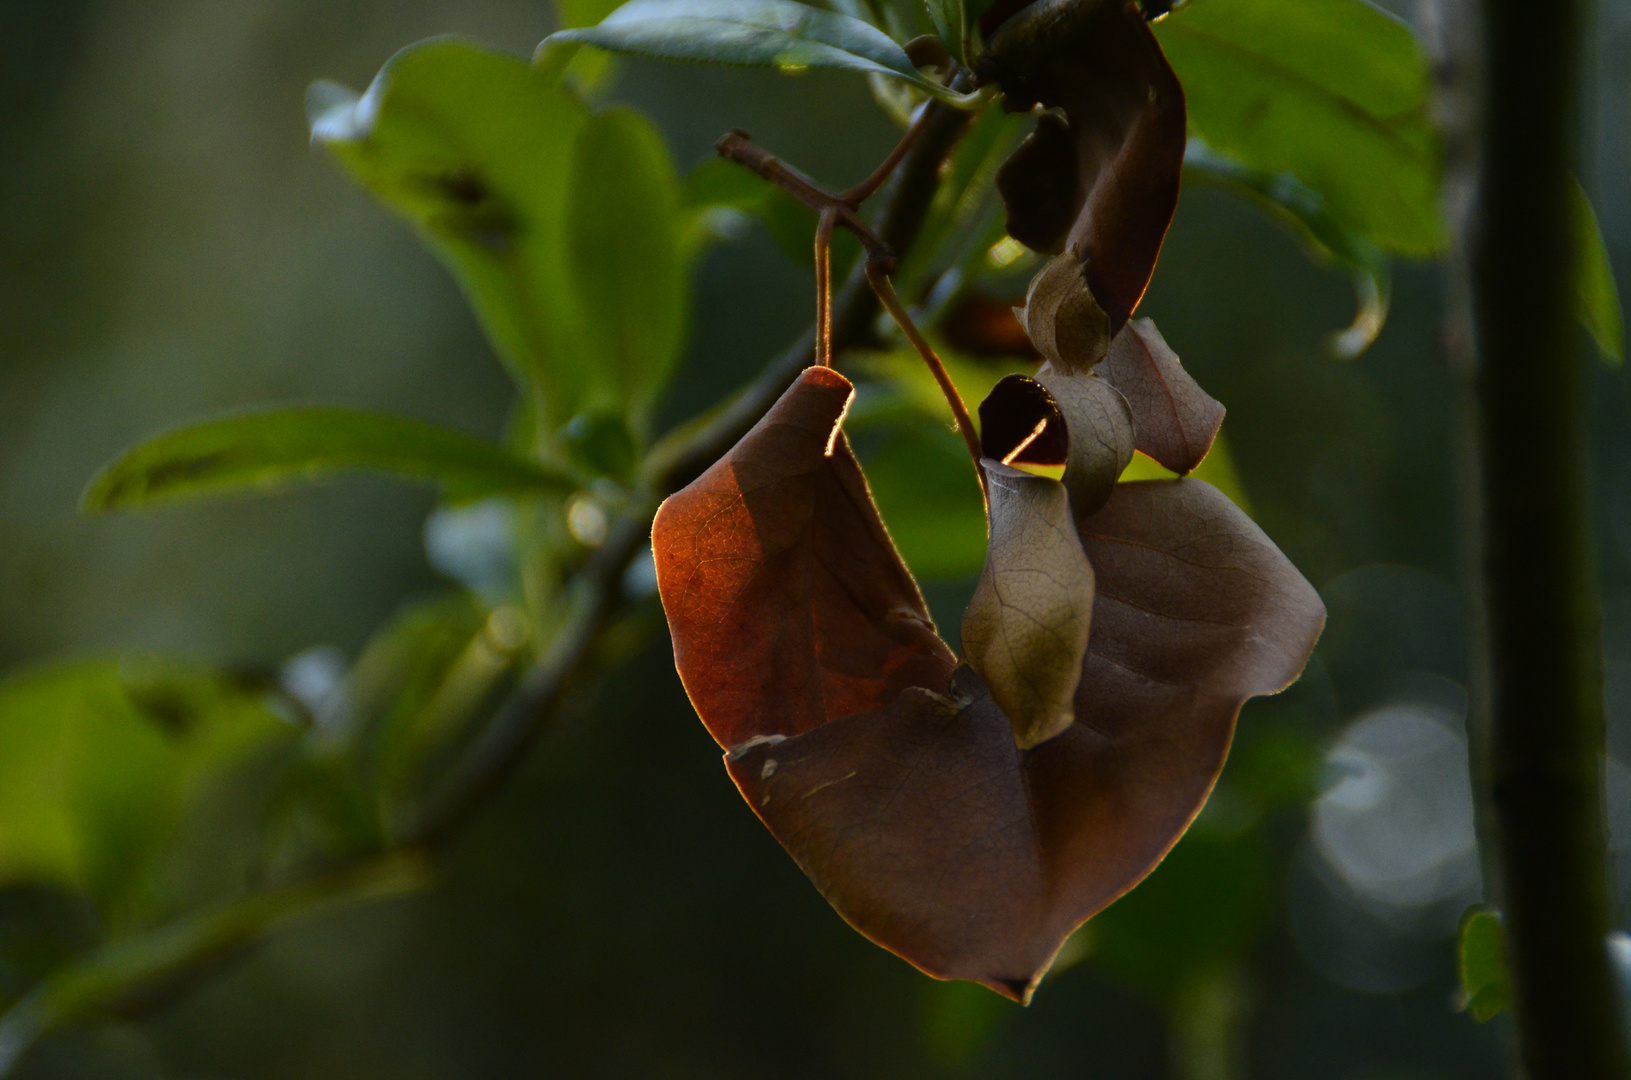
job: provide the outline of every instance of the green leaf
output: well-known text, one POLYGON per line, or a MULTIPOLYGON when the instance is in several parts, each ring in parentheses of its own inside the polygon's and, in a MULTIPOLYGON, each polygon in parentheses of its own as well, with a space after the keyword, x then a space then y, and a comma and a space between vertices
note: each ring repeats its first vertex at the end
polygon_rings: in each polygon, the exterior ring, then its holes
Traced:
POLYGON ((1446 240, 1439 207, 1440 149, 1428 111, 1430 72, 1426 55, 1407 26, 1363 0, 1205 0, 1157 22, 1156 33, 1185 90, 1191 132, 1249 168, 1273 174, 1288 172, 1321 196, 1336 219, 1384 249, 1409 256, 1428 257, 1443 251, 1446 240))
POLYGON ((1480 1023, 1486 1022, 1512 1006, 1512 988, 1504 954, 1504 928, 1498 913, 1486 906, 1475 905, 1464 914, 1460 925, 1458 955, 1461 990, 1466 1010, 1480 1023))
POLYGON ((557 31, 540 48, 563 42, 576 42, 614 51, 664 59, 755 67, 771 67, 795 73, 816 67, 845 69, 896 77, 944 100, 959 102, 967 100, 919 73, 901 47, 880 30, 856 18, 786 0, 630 0, 595 27, 557 31))
POLYGON ((1623 315, 1615 280, 1598 221, 1584 190, 1576 180, 1571 186, 1573 216, 1576 233, 1578 286, 1580 297, 1580 317, 1605 359, 1618 366, 1624 360, 1624 336, 1623 315))
POLYGON ((82 509, 93 511, 137 507, 245 488, 267 489, 352 468, 364 468, 441 482, 462 498, 500 491, 570 491, 579 486, 566 473, 546 469, 501 447, 452 430, 394 416, 316 407, 243 413, 182 427, 155 437, 127 451, 92 479, 82 499, 82 509))
POLYGON ((967 65, 966 48, 967 24, 965 9, 963 0, 927 0, 927 6, 932 24, 950 54, 961 63, 967 65))
POLYGON ((150 659, 78 661, 22 672, 0 681, 0 886, 33 883, 85 891, 119 922, 140 902, 145 873, 166 845, 190 797, 209 779, 271 740, 294 733, 295 727, 268 710, 262 694, 238 680, 205 669, 150 659))
MULTIPOLYGON (((557 26, 564 28, 595 26, 619 6, 620 0, 555 0, 554 4, 557 14, 557 26)), ((570 70, 578 85, 588 91, 598 90, 607 86, 615 69, 615 58, 602 51, 578 52, 571 60, 570 70)))
POLYGON ((332 84, 318 83, 307 96, 314 140, 327 145, 362 185, 411 222, 458 277, 497 352, 523 387, 535 430, 545 442, 569 419, 587 410, 613 409, 628 415, 637 430, 672 369, 684 330, 686 298, 677 181, 666 149, 647 123, 622 110, 595 117, 559 83, 558 70, 443 38, 415 46, 393 57, 362 97, 332 84), (637 300, 627 289, 650 290, 637 300))
POLYGON ((1392 289, 1391 260, 1378 246, 1354 231, 1330 212, 1321 196, 1288 174, 1272 174, 1247 168, 1217 152, 1198 139, 1190 139, 1184 159, 1186 178, 1213 183, 1255 202, 1298 236, 1314 259, 1337 264, 1352 274, 1359 306, 1353 324, 1330 338, 1331 351, 1340 359, 1354 359, 1375 341, 1387 321, 1392 289))
MULTIPOLYGON (((619 109, 593 116, 579 131, 567 205, 566 250, 575 272, 574 283, 592 354, 567 370, 581 381, 613 379, 636 417, 644 417, 674 370, 683 345, 686 317, 687 266, 683 253, 679 185, 665 143, 650 122, 631 110, 619 109)), ((584 401, 595 397, 595 387, 585 384, 572 395, 584 401)))

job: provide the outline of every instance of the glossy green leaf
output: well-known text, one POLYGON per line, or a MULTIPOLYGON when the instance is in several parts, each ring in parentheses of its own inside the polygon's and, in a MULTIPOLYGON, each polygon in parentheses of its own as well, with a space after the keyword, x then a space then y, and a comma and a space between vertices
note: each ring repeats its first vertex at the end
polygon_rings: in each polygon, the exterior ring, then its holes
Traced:
POLYGON ((1320 195, 1290 175, 1251 170, 1193 138, 1185 153, 1185 178, 1213 183, 1243 196, 1263 208, 1300 238, 1313 258, 1338 265, 1352 275, 1358 303, 1355 319, 1348 328, 1331 336, 1329 346, 1339 359, 1354 359, 1375 342, 1386 322, 1392 294, 1392 271, 1390 258, 1377 246, 1333 215, 1320 195))
POLYGON ((1486 906, 1476 906, 1465 912, 1460 925, 1458 959, 1461 988, 1466 1010, 1480 1023, 1486 1022, 1512 1006, 1512 990, 1504 953, 1504 929, 1499 914, 1486 906))
POLYGON ((949 101, 963 99, 918 72, 902 48, 885 33, 854 17, 786 0, 631 0, 595 27, 559 31, 545 41, 545 47, 561 42, 587 44, 608 50, 664 59, 755 67, 771 67, 794 73, 817 67, 846 69, 898 78, 949 101))
POLYGON ((295 727, 268 710, 263 695, 230 677, 195 667, 136 657, 123 659, 79 661, 17 673, 0 682, 0 885, 47 884, 86 892, 117 920, 139 904, 146 871, 166 845, 191 796, 212 776, 273 740, 293 734, 295 727))
POLYGON ((1624 360, 1624 320, 1617 287, 1597 218, 1587 195, 1577 181, 1571 185, 1573 215, 1575 224, 1578 265, 1577 269, 1581 319, 1596 343, 1603 357, 1617 365, 1624 360))
POLYGON ((926 0, 931 22, 947 49, 956 60, 966 64, 966 33, 967 25, 964 0, 926 0))
POLYGON ((501 447, 452 430, 398 417, 334 408, 313 407, 241 413, 182 427, 155 437, 125 452, 92 480, 82 498, 82 508, 93 511, 138 507, 245 488, 268 489, 349 469, 368 469, 439 482, 461 498, 499 491, 569 491, 580 485, 563 472, 546 469, 501 447))
POLYGON ((545 424, 551 429, 578 411, 582 403, 556 387, 566 369, 582 363, 582 324, 575 307, 564 234, 574 142, 588 115, 577 99, 523 61, 458 40, 440 39, 413 46, 392 57, 363 96, 331 83, 314 84, 307 102, 314 142, 325 145, 361 185, 410 222, 459 279, 498 354, 516 377, 541 397, 545 424))
POLYGON ((523 387, 538 430, 550 434, 585 410, 613 408, 638 415, 659 394, 684 330, 684 260, 679 257, 678 191, 667 151, 645 123, 622 111, 595 117, 558 81, 559 72, 456 40, 440 39, 412 47, 392 59, 362 97, 333 84, 319 82, 307 96, 314 140, 327 146, 365 188, 409 220, 458 277, 497 352, 523 387), (633 309, 634 298, 607 298, 622 282, 656 290, 642 304, 637 327, 606 322, 633 309), (610 241, 585 268, 582 252, 599 239, 610 241), (647 342, 631 348, 634 333, 647 334, 647 342))
POLYGON ((644 417, 673 372, 683 344, 686 318, 686 261, 683 255, 679 186, 666 145, 651 123, 631 110, 617 109, 594 116, 579 131, 567 205, 566 252, 575 273, 573 283, 591 352, 556 374, 557 384, 573 400, 592 401, 609 377, 637 417, 644 417))
POLYGON ((1185 90, 1191 132, 1249 168, 1273 174, 1289 173, 1321 196, 1334 218, 1386 250, 1422 258, 1442 251, 1446 236, 1439 209, 1440 150, 1428 109, 1431 70, 1423 50, 1407 26, 1363 0, 1305 0, 1289 5, 1276 0, 1205 0, 1158 21, 1156 33, 1185 90))

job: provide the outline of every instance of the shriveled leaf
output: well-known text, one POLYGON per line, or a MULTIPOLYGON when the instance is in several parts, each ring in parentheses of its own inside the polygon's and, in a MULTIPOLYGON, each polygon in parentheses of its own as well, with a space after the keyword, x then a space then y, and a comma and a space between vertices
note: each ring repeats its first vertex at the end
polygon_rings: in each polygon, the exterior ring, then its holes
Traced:
POLYGON ((1105 357, 1111 340, 1109 318, 1096 301, 1088 285, 1083 264, 1070 254, 1054 258, 1033 278, 1028 289, 1024 311, 1025 328, 1030 340, 1055 369, 1065 374, 1087 374, 1105 357))
POLYGON ((1216 777, 1242 700, 1280 689, 1302 669, 1324 616, 1317 595, 1257 528, 1215 490, 1195 480, 1120 485, 1103 510, 1079 523, 1080 540, 1097 574, 1091 637, 1075 697, 1077 720, 1065 732, 1025 752, 982 680, 941 645, 874 512, 839 430, 849 384, 828 370, 812 368, 732 452, 660 510, 652 541, 681 678, 745 798, 839 912, 860 931, 936 977, 975 980, 1017 1000, 1026 1000, 1067 934, 1142 878, 1187 827, 1216 777))
POLYGON ((1099 370, 1103 378, 1118 389, 1132 408, 1136 448, 1181 476, 1196 468, 1205 458, 1224 420, 1225 408, 1196 384, 1149 318, 1129 322, 1111 343, 1109 354, 1099 370))
POLYGON ((1078 517, 1101 507, 1134 454, 1132 417, 1126 401, 1109 382, 1095 375, 1066 375, 1045 366, 1034 378, 1017 375, 1005 377, 979 406, 983 455, 1036 475, 1062 480, 1078 517))
POLYGON ((1337 220, 1388 251, 1424 258, 1442 251, 1446 239, 1439 206, 1440 148, 1429 112, 1430 66, 1422 48, 1406 25, 1364 0, 1209 0, 1176 11, 1155 25, 1155 34, 1187 91, 1190 129, 1208 144, 1250 168, 1272 174, 1289 173, 1319 195, 1337 220))
POLYGON ((1064 484, 986 459, 983 463, 990 509, 990 542, 985 567, 962 624, 961 635, 966 661, 984 680, 998 706, 1010 720, 1018 747, 1025 751, 1064 732, 1075 723, 1073 700, 1088 639, 1093 596, 1093 575, 1075 529, 1064 484))
POLYGON ((1337 359, 1352 360, 1369 348, 1385 326, 1391 302, 1392 286, 1391 260, 1381 248, 1334 215, 1319 194, 1289 174, 1249 169, 1192 137, 1184 158, 1184 177, 1212 183, 1243 196, 1261 206, 1299 238, 1313 259, 1338 265, 1353 277, 1358 307, 1351 326, 1331 336, 1328 344, 1337 359))
POLYGON ((204 669, 141 656, 122 659, 79 661, 17 673, 0 682, 0 885, 45 884, 86 892, 112 918, 124 920, 138 907, 149 884, 146 875, 171 838, 179 817, 202 784, 272 740, 292 734, 294 727, 268 710, 262 694, 231 677, 204 669))
POLYGON ((267 489, 348 469, 366 469, 439 482, 462 496, 505 491, 569 491, 578 486, 563 472, 542 467, 503 448, 455 431, 399 417, 333 408, 298 408, 242 413, 175 429, 138 445, 104 468, 91 482, 83 496, 82 508, 93 511, 137 507, 241 489, 267 489))
POLYGON ((1574 217, 1580 316, 1603 357, 1617 365, 1624 360, 1624 338, 1623 315, 1613 272, 1595 213, 1583 188, 1576 181, 1571 184, 1572 210, 1574 217))
POLYGON ((653 544, 658 580, 683 682, 716 740, 727 750, 757 736, 792 736, 890 700, 906 686, 944 684, 955 661, 939 638, 915 584, 893 548, 838 424, 853 392, 850 382, 828 368, 808 368, 757 426, 706 474, 662 505, 653 524, 653 544))
POLYGON ((992 39, 985 62, 1006 96, 1006 108, 1024 111, 1038 106, 1062 109, 1065 120, 1048 113, 998 175, 998 184, 1007 206, 1009 235, 1036 250, 1053 254, 1068 252, 1084 265, 1087 284, 1115 333, 1134 311, 1147 286, 1176 204, 1186 134, 1184 93, 1138 9, 1121 3, 1077 3, 1070 0, 1038 0, 1004 21, 992 39))
POLYGON ((630 0, 595 27, 556 31, 545 43, 576 42, 614 51, 664 59, 801 71, 814 67, 847 69, 899 78, 937 97, 957 98, 934 80, 919 74, 902 48, 886 34, 859 19, 787 0, 630 0))
POLYGON ((1482 905, 1472 907, 1464 914, 1459 928, 1458 965, 1464 1008, 1481 1024, 1512 1007, 1512 986, 1505 956, 1504 928, 1498 912, 1482 905))
POLYGON ((577 135, 567 205, 566 250, 580 304, 579 313, 594 351, 568 369, 585 385, 567 393, 583 401, 595 395, 591 380, 612 380, 637 417, 643 418, 671 376, 683 345, 687 313, 686 280, 678 181, 662 137, 647 119, 628 109, 616 109, 591 117, 577 135))

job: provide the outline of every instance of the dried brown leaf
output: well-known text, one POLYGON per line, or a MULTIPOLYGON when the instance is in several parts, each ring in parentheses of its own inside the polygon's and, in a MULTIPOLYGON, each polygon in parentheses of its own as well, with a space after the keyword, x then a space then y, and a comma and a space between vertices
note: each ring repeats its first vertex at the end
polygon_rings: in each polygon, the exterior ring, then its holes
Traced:
POLYGON ((1000 381, 979 407, 982 433, 982 453, 993 460, 1056 479, 1062 479, 1078 517, 1102 506, 1133 455, 1134 432, 1130 407, 1113 386, 1095 375, 1065 375, 1046 365, 1035 378, 1011 374, 1000 381))
POLYGON ((999 708, 1009 719, 1019 749, 1029 749, 1067 730, 1075 722, 1073 701, 1088 640, 1093 598, 1093 575, 1075 528, 1064 484, 986 459, 980 463, 986 476, 989 505, 989 548, 982 574, 962 622, 961 637, 967 663, 982 676, 999 708))
POLYGON ((1135 428, 1135 447, 1172 471, 1182 474, 1193 470, 1205 458, 1224 420, 1224 406, 1205 392, 1185 369, 1149 318, 1129 322, 1111 343, 1108 356, 1098 369, 1100 374, 1120 391, 1131 407, 1135 428))
POLYGON ((1024 317, 1026 331, 1039 352, 1060 372, 1087 375, 1106 355, 1110 345, 1109 319, 1096 301, 1087 283, 1082 263, 1068 253, 1051 260, 1032 280, 1028 289, 1024 317))
POLYGON ((981 75, 1000 84, 1010 110, 1057 109, 1064 113, 1042 115, 1035 130, 999 172, 998 186, 1008 207, 1008 233, 1029 247, 1052 254, 1068 251, 1085 265, 1086 280, 1115 333, 1127 321, 1145 291, 1176 204, 1186 136, 1184 93, 1136 5, 1118 0, 1037 0, 1007 18, 993 36, 981 75))
POLYGON ((919 591, 887 535, 839 424, 854 390, 847 379, 829 368, 808 368, 753 430, 703 476, 662 505, 653 524, 653 546, 660 589, 683 682, 711 734, 727 749, 756 737, 799 734, 838 718, 888 703, 905 687, 943 685, 956 660, 938 636, 919 591))
POLYGON ((884 533, 838 425, 851 390, 841 375, 812 368, 730 454, 660 510, 652 539, 681 677, 709 731, 728 749, 727 767, 748 802, 840 913, 865 935, 937 977, 973 979, 1018 1000, 1026 1000, 1067 934, 1146 875, 1193 819, 1221 767, 1239 707, 1247 697, 1281 689, 1302 669, 1324 618, 1318 596, 1259 529, 1215 489, 1193 479, 1119 485, 1101 511, 1077 518, 1078 536, 1096 578, 1089 639, 1074 696, 1075 720, 1058 735, 1024 751, 987 685, 936 638, 921 599, 884 533))

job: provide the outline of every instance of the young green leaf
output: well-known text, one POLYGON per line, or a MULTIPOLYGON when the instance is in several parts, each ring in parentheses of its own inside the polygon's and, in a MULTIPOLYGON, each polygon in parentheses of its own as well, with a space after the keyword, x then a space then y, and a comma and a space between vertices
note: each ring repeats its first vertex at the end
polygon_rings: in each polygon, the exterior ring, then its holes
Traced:
POLYGON ((369 469, 440 482, 460 497, 503 491, 570 491, 579 486, 567 473, 542 467, 503 448, 459 432, 399 417, 334 408, 312 407, 243 413, 185 426, 157 436, 125 452, 93 478, 82 498, 82 508, 89 511, 134 508, 244 488, 265 489, 312 479, 344 469, 369 469))
POLYGON ((1623 315, 1616 285, 1598 221, 1585 190, 1576 181, 1571 184, 1572 208, 1575 221, 1581 318, 1604 358, 1617 365, 1624 360, 1624 338, 1623 315))
POLYGON ((1386 250, 1418 257, 1438 254, 1446 242, 1439 207, 1440 151, 1428 108, 1430 73, 1426 55, 1407 26, 1363 0, 1208 0, 1177 11, 1155 24, 1156 35, 1186 90, 1191 132, 1248 167, 1272 174, 1288 172, 1320 195, 1337 219, 1386 250))
MULTIPOLYGON (((683 252, 679 184, 663 139, 647 119, 630 110, 616 109, 591 117, 577 135, 567 206, 566 251, 575 273, 573 282, 591 352, 569 368, 574 381, 610 380, 623 390, 634 417, 642 421, 671 376, 683 345, 687 315, 687 268, 683 252)), ((568 391, 576 398, 588 399, 596 393, 592 384, 568 391)))
POLYGON ((859 19, 787 0, 630 0, 595 27, 558 31, 543 43, 576 42, 614 51, 672 60, 773 68, 796 73, 814 67, 847 69, 898 78, 947 101, 963 101, 963 96, 942 88, 938 82, 920 74, 900 46, 880 30, 859 19))
POLYGON ((1334 355, 1342 360, 1354 359, 1368 349, 1386 324, 1392 293, 1391 258, 1374 243, 1334 216, 1320 195, 1290 175, 1250 169, 1212 149, 1199 139, 1190 140, 1184 157, 1185 178, 1216 184, 1258 204, 1298 236, 1313 259, 1336 264, 1351 273, 1358 300, 1356 317, 1349 327, 1331 336, 1329 344, 1334 355))
POLYGON ((1512 1006, 1512 989, 1504 952, 1504 929, 1499 915, 1490 908, 1480 905, 1469 909, 1462 918, 1459 935, 1458 962, 1462 994, 1466 1009, 1478 1022, 1484 1023, 1512 1006))
POLYGON ((523 387, 537 429, 551 434, 585 410, 612 408, 627 413, 637 430, 671 370, 685 324, 684 261, 679 255, 678 186, 666 150, 644 122, 621 111, 594 118, 550 70, 461 41, 441 39, 414 46, 392 58, 362 97, 332 84, 318 83, 307 96, 314 140, 328 147, 360 184, 411 222, 458 278, 499 355, 523 387), (633 324, 622 321, 637 301, 612 293, 627 288, 650 289, 633 324), (633 242, 638 231, 646 229, 646 243, 633 242))
POLYGON ((518 381, 541 400, 541 425, 551 431, 581 410, 584 402, 563 387, 582 364, 583 332, 571 284, 573 275, 564 239, 574 141, 588 114, 577 99, 522 60, 451 38, 414 45, 391 58, 363 96, 331 83, 314 84, 307 99, 313 141, 327 147, 365 189, 409 221, 458 278, 496 351, 518 381))

